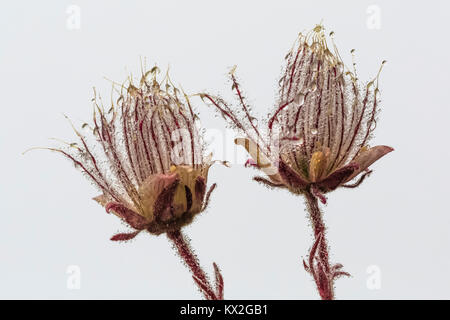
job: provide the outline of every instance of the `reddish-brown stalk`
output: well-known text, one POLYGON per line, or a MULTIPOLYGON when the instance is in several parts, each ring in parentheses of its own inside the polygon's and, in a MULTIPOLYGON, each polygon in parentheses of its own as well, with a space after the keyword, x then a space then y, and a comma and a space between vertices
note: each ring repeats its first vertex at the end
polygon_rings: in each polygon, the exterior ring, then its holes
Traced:
POLYGON ((173 243, 179 255, 183 260, 191 271, 194 281, 207 300, 223 300, 224 282, 217 265, 214 262, 215 278, 216 282, 214 290, 200 264, 198 260, 187 240, 180 230, 167 232, 167 236, 173 243))

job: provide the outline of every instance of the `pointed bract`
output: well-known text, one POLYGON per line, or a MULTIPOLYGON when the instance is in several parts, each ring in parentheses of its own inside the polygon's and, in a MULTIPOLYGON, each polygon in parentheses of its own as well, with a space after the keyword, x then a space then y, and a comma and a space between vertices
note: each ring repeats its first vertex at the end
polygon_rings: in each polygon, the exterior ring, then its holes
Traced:
POLYGON ((356 157, 354 161, 359 165, 359 169, 357 170, 351 175, 347 178, 345 182, 350 181, 363 171, 367 169, 372 164, 379 159, 390 152, 394 151, 393 147, 385 146, 376 146, 369 149, 365 151, 361 151, 361 153, 356 157))

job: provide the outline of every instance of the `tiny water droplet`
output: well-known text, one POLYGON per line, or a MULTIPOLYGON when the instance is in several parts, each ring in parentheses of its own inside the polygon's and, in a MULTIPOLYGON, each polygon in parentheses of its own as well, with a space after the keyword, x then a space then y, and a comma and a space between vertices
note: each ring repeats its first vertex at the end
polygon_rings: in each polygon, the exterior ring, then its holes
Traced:
POLYGON ((299 95, 298 93, 294 99, 294 103, 301 105, 303 105, 305 99, 305 95, 301 93, 299 93, 299 95))
POLYGON ((319 131, 315 128, 313 128, 312 130, 311 128, 311 133, 312 135, 316 135, 318 132, 319 131))

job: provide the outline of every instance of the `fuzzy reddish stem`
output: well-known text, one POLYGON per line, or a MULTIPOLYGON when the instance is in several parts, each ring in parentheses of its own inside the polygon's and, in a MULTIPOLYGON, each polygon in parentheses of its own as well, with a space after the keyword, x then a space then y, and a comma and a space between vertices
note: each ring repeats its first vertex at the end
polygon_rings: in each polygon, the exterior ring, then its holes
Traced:
MULTIPOLYGON (((330 269, 328 247, 325 235, 325 226, 323 221, 322 214, 319 207, 318 200, 310 191, 304 193, 305 194, 308 210, 311 219, 312 225, 314 232, 315 241, 319 241, 319 246, 317 250, 318 259, 325 270, 325 274, 330 274, 330 269)), ((333 280, 334 279, 330 278, 325 281, 316 281, 317 288, 322 299, 323 300, 334 300, 334 287, 333 280)), ((313 266, 309 266, 309 268, 313 269, 313 266)))
POLYGON ((192 274, 197 285, 204 295, 206 300, 217 300, 221 299, 217 296, 208 280, 206 274, 201 267, 197 258, 189 244, 187 242, 185 237, 179 229, 175 231, 167 232, 167 236, 174 244, 180 256, 186 264, 190 270, 192 274))

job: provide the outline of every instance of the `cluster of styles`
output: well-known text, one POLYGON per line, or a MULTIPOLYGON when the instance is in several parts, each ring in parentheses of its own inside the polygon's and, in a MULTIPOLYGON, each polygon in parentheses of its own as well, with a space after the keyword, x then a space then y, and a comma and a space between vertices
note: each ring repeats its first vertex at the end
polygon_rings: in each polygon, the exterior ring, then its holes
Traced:
MULTIPOLYGON (((206 104, 214 107, 244 136, 236 139, 235 143, 244 147, 251 157, 245 164, 261 170, 266 175, 253 178, 259 182, 274 188, 285 188, 294 194, 305 196, 315 239, 303 268, 312 275, 322 299, 334 299, 334 282, 338 277, 350 275, 342 270, 342 264, 330 264, 324 224, 318 202, 326 203, 326 194, 340 187, 355 188, 371 173, 368 166, 394 149, 387 146, 369 147, 368 143, 375 128, 379 102, 378 77, 364 85, 359 84, 355 70, 346 69, 334 44, 332 51, 328 47, 323 27, 319 25, 306 35, 301 34, 286 57, 286 68, 279 82, 279 95, 275 110, 269 116, 264 125, 257 125, 244 98, 233 69, 230 74, 234 91, 238 101, 238 107, 234 108, 218 96, 206 93, 198 94, 206 104)), ((109 213, 113 213, 133 228, 133 232, 116 234, 110 239, 116 241, 130 240, 143 230, 156 235, 164 233, 174 244, 177 251, 192 273, 194 281, 207 300, 224 299, 224 281, 218 266, 214 263, 214 284, 202 269, 198 260, 181 229, 193 221, 194 217, 205 210, 215 186, 207 187, 208 171, 213 162, 207 154, 196 114, 187 95, 174 86, 167 74, 161 82, 157 80, 158 69, 155 67, 142 75, 138 85, 131 81, 121 89, 117 102, 107 112, 95 97, 93 124, 84 124, 83 129, 89 128, 96 141, 91 146, 81 130, 75 130, 80 142, 70 144, 65 148, 49 148, 70 159, 103 193, 94 198, 109 213)))

